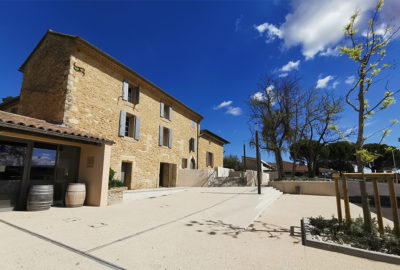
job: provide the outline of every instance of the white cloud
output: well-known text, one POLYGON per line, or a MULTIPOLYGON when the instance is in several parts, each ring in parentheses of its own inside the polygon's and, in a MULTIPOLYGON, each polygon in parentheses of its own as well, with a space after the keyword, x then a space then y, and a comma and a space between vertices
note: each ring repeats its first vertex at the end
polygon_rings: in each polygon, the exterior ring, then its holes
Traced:
MULTIPOLYGON (((292 11, 285 16, 285 20, 279 27, 268 22, 255 26, 258 32, 266 36, 268 43, 277 38, 284 40, 284 47, 289 48, 295 46, 301 46, 302 52, 306 59, 311 59, 316 55, 328 56, 334 53, 331 48, 337 45, 343 39, 344 35, 343 26, 348 23, 350 17, 357 9, 361 14, 356 26, 360 28, 360 34, 366 28, 368 19, 378 0, 309 0, 305 1, 295 0, 291 0, 291 5, 292 11)), ((400 25, 400 16, 398 16, 400 9, 400 1, 396 0, 386 0, 379 18, 377 25, 389 25, 393 26, 400 25)), ((381 32, 381 27, 377 29, 381 32)))
POLYGON ((252 99, 260 101, 265 99, 266 98, 264 94, 265 93, 259 92, 257 92, 251 96, 252 99))
POLYGON ((328 48, 324 51, 322 51, 318 54, 321 56, 339 56, 339 48, 338 46, 334 48, 328 48))
POLYGON ((242 109, 239 107, 232 107, 230 106, 226 112, 228 114, 230 114, 234 116, 238 116, 242 114, 242 109))
POLYGON ((288 73, 282 73, 278 75, 279 78, 283 78, 288 76, 288 73))
POLYGON ((332 87, 332 88, 336 88, 337 86, 340 82, 337 80, 333 82, 332 87))
POLYGON ((294 69, 296 69, 297 70, 299 66, 300 62, 300 60, 296 61, 297 62, 290 61, 280 69, 280 70, 284 72, 288 72, 294 69))
POLYGON ((330 80, 331 81, 333 78, 334 77, 330 75, 328 76, 327 76, 324 78, 318 80, 317 83, 316 87, 317 89, 320 88, 326 88, 330 80))
POLYGON ((240 16, 240 17, 235 20, 235 32, 238 32, 240 29, 240 25, 242 21, 243 17, 243 15, 240 16))
POLYGON ((263 23, 263 24, 256 26, 255 24, 254 28, 261 34, 265 34, 266 38, 267 36, 266 42, 269 43, 273 41, 276 37, 281 38, 282 38, 282 34, 280 30, 275 26, 272 24, 267 23, 263 23))
POLYGON ((346 78, 345 83, 351 85, 356 81, 356 77, 354 76, 350 76, 346 78))
POLYGON ((230 100, 226 101, 224 101, 217 106, 214 106, 214 110, 217 110, 231 105, 232 103, 232 101, 230 100))

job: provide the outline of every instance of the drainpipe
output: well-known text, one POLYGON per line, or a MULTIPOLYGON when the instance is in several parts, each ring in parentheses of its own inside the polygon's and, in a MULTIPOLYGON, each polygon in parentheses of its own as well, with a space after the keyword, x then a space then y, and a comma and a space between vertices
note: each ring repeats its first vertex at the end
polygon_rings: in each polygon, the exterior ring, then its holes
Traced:
POLYGON ((200 122, 197 122, 197 126, 196 124, 197 130, 197 150, 196 165, 196 169, 198 169, 199 163, 199 128, 200 122))

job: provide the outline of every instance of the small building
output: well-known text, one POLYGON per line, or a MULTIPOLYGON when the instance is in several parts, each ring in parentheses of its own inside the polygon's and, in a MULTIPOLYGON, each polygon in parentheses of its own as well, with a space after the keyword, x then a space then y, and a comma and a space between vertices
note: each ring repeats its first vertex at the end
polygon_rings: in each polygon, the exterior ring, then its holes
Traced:
MULTIPOLYGON (((253 157, 246 157, 242 156, 242 165, 246 164, 246 170, 252 170, 257 171, 257 159, 253 157)), ((262 160, 261 159, 262 171, 262 172, 266 173, 275 170, 275 167, 269 163, 262 160)))
POLYGON ((49 184, 54 185, 54 203, 63 203, 67 184, 75 182, 83 182, 87 184, 87 205, 100 206, 107 204, 108 178, 111 146, 114 142, 95 135, 61 125, 52 124, 45 121, 6 112, 0 110, 0 210, 17 208, 21 209, 25 208, 27 193, 30 186, 38 184, 49 184))

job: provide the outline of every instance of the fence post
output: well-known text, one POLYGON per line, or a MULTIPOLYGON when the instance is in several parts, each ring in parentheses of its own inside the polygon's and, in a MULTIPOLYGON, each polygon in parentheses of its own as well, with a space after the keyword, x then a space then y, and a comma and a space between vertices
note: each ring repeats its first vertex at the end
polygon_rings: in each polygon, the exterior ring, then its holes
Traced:
POLYGON ((381 236, 384 234, 384 229, 382 216, 382 212, 380 198, 378 186, 378 182, 376 178, 373 179, 374 197, 375 205, 377 217, 378 226, 379 228, 379 232, 381 236))
POLYGON ((346 221, 349 222, 351 221, 350 207, 349 202, 348 189, 347 180, 345 174, 343 174, 342 177, 342 185, 344 201, 344 205, 345 211, 346 221))
POLYGON ((396 197, 394 184, 393 177, 390 177, 387 182, 388 182, 388 185, 390 197, 391 206, 392 210, 394 227, 395 235, 396 233, 397 237, 400 237, 400 231, 399 216, 398 212, 397 201, 396 197))
POLYGON ((332 176, 334 179, 335 183, 335 187, 336 201, 337 205, 338 219, 341 224, 342 221, 342 217, 341 200, 340 196, 339 181, 339 175, 337 174, 333 174, 332 176))

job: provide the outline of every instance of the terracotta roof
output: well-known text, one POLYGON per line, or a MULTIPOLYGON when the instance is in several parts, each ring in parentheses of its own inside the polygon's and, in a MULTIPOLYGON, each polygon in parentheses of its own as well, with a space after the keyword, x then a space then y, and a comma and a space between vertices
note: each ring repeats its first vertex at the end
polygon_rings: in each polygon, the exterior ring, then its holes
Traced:
POLYGON ((49 34, 60 36, 66 38, 72 39, 78 41, 102 55, 108 59, 141 79, 147 83, 152 86, 166 96, 173 100, 178 104, 190 111, 195 117, 201 121, 204 117, 171 95, 149 80, 145 78, 135 71, 116 59, 105 52, 79 36, 61 33, 49 29, 25 61, 18 70, 24 73, 24 68, 26 64, 30 59, 34 53, 40 46, 41 44, 49 34))
MULTIPOLYGON (((293 166, 293 162, 283 161, 283 168, 284 172, 292 172, 293 166)), ((298 172, 308 172, 308 169, 306 165, 300 164, 296 164, 295 171, 298 172)), ((319 168, 319 171, 322 172, 327 172, 332 171, 332 170, 325 168, 319 168)), ((276 163, 268 163, 271 165, 275 167, 276 169, 276 163)))
POLYGON ((211 137, 224 144, 229 144, 230 142, 217 135, 206 129, 202 129, 201 131, 200 129, 200 137, 204 136, 208 136, 211 137))
POLYGON ((97 136, 75 129, 66 126, 54 124, 42 120, 8 112, 0 111, 0 127, 20 130, 34 133, 38 133, 53 136, 66 138, 83 141, 105 144, 114 144, 114 142, 110 140, 97 136))

